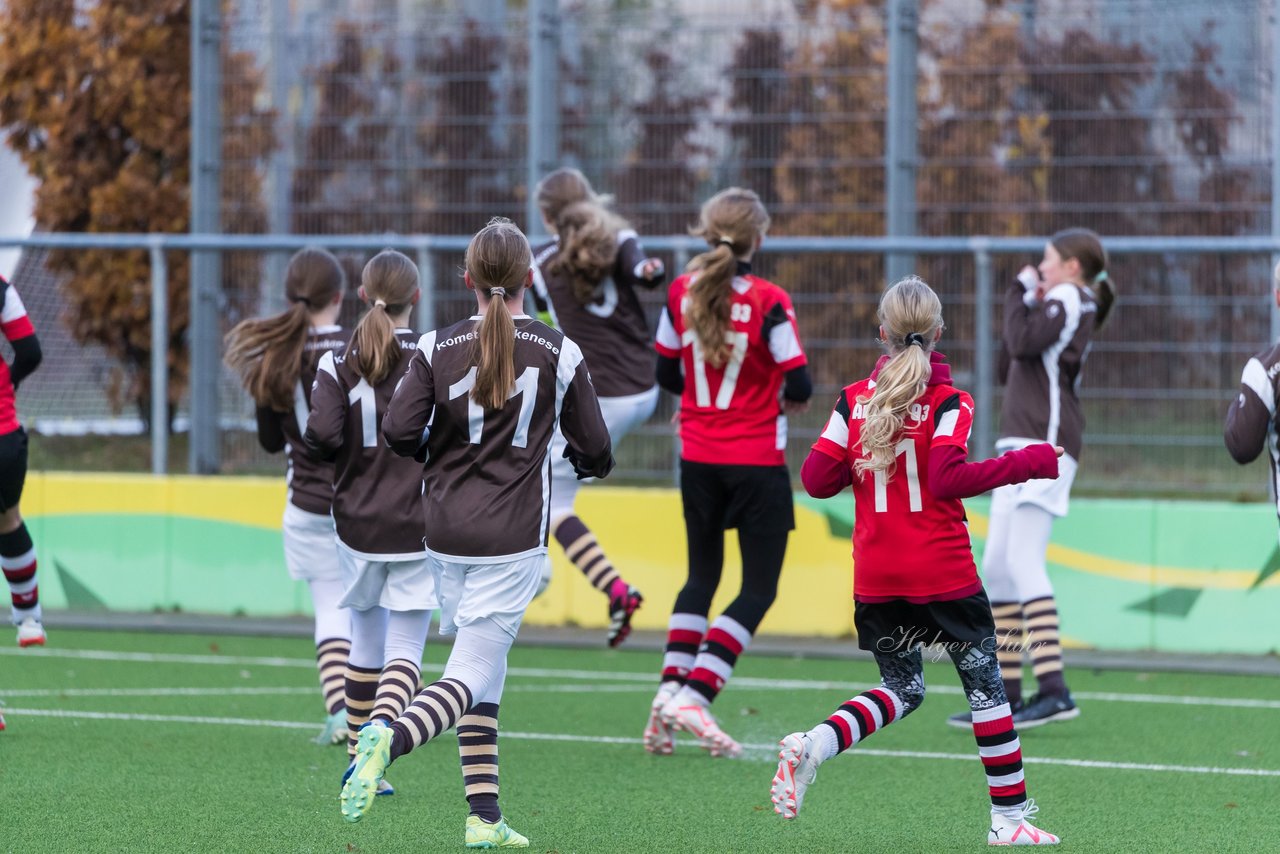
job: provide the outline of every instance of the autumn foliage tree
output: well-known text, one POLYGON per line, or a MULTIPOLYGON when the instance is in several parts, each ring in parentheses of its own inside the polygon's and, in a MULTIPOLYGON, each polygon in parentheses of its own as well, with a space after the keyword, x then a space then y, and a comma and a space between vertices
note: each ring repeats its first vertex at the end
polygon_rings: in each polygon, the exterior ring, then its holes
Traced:
MULTIPOLYGON (((70 0, 8 0, 0 6, 0 125, 38 183, 34 215, 38 229, 57 232, 183 232, 189 229, 190 5, 186 0, 116 0, 87 3, 70 0)), ((145 415, 149 408, 150 312, 149 262, 145 251, 59 251, 49 253, 48 267, 65 277, 66 321, 77 341, 101 345, 123 368, 117 404, 135 403, 145 415)), ((224 187, 234 187, 238 196, 256 199, 256 163, 272 146, 269 112, 253 109, 224 125, 224 187)), ((169 395, 171 407, 186 389, 189 368, 187 347, 189 268, 187 254, 172 253, 169 259, 169 395)), ((255 260, 233 254, 224 261, 224 293, 233 304, 256 297, 255 260)), ((230 52, 222 58, 225 87, 254 90, 259 82, 250 56, 230 52)), ((248 232, 263 230, 261 206, 238 204, 229 230, 248 232)))

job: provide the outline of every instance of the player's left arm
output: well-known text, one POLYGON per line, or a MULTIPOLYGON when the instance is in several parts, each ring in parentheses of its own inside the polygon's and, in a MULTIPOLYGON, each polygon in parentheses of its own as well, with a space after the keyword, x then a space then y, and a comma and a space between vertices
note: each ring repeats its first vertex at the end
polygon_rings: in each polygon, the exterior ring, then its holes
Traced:
POLYGON ((434 382, 434 371, 428 356, 433 350, 435 332, 423 336, 404 376, 397 385, 383 417, 382 434, 388 446, 398 455, 415 458, 425 463, 425 450, 436 405, 434 382))
POLYGON ((9 367, 12 385, 16 391, 22 381, 39 367, 42 361, 42 351, 34 327, 16 290, 10 283, 0 277, 0 288, 3 288, 3 303, 0 309, 0 329, 14 349, 14 358, 9 367))
POLYGON ((791 405, 792 410, 807 408, 806 404, 812 396, 813 386, 807 367, 807 357, 801 345, 798 325, 793 307, 786 292, 779 289, 777 301, 767 310, 763 323, 762 333, 768 343, 769 351, 774 361, 784 372, 783 400, 791 405))
POLYGON ((682 395, 684 388, 684 378, 682 360, 682 343, 681 336, 675 325, 669 304, 663 307, 655 340, 655 346, 658 356, 654 379, 661 388, 676 396, 682 395))
POLYGON ((615 282, 633 287, 653 288, 663 283, 666 276, 665 264, 660 259, 647 256, 634 230, 624 230, 617 235, 619 244, 615 268, 615 282))
MULTIPOLYGON (((564 455, 572 464, 579 479, 590 477, 603 478, 614 468, 610 436, 585 362, 578 353, 573 353, 579 359, 567 379, 560 416, 560 427, 567 444, 564 455)), ((566 338, 563 343, 562 365, 557 368, 562 371, 568 365, 563 362, 564 356, 572 353, 569 348, 577 346, 566 338)))
POLYGON ((1239 393, 1228 409, 1224 426, 1224 441, 1229 453, 1237 463, 1246 464, 1256 459, 1264 447, 1269 426, 1273 423, 1275 416, 1275 397, 1274 386, 1266 369, 1259 358, 1255 357, 1249 360, 1243 369, 1239 393))
POLYGON ((974 406, 972 398, 966 392, 958 391, 945 399, 932 415, 932 434, 928 461, 929 491, 938 499, 961 499, 975 496, 999 486, 1018 483, 1035 478, 1054 478, 1058 476, 1057 451, 1047 443, 1038 443, 1019 450, 1011 450, 994 459, 971 463, 966 461, 968 438, 972 428, 974 406))
POLYGON ((348 403, 346 392, 342 388, 337 375, 334 353, 330 351, 321 356, 311 394, 311 407, 303 438, 303 442, 311 456, 323 460, 332 460, 344 443, 345 422, 348 403))

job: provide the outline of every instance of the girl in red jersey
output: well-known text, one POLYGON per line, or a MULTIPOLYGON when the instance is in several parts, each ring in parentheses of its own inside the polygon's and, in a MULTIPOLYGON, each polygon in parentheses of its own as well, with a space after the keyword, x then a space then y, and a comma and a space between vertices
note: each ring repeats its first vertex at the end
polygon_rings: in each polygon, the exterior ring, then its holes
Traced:
POLYGON ((338 605, 344 589, 333 532, 333 463, 311 459, 302 442, 310 406, 310 392, 321 356, 345 348, 349 334, 336 324, 347 280, 339 261, 323 248, 307 247, 294 254, 285 272, 284 292, 290 308, 278 315, 241 321, 226 335, 224 361, 238 373, 256 405, 258 440, 266 452, 286 454, 288 492, 282 527, 286 567, 291 579, 307 582, 315 617, 314 632, 321 686, 328 717, 316 743, 345 745, 347 738, 343 683, 350 646, 349 613, 338 605))
MULTIPOLYGON (((546 176, 537 186, 536 195, 541 217, 555 239, 535 251, 534 282, 531 292, 540 313, 582 348, 615 449, 626 434, 646 421, 653 412, 657 402, 651 332, 636 290, 655 288, 666 279, 663 261, 646 255, 632 226, 609 209, 610 197, 597 195, 579 169, 561 168, 546 176)), ((565 439, 558 434, 551 455, 553 468, 551 530, 566 555, 594 586, 608 597, 609 627, 607 637, 609 646, 616 646, 628 637, 632 616, 643 600, 638 590, 623 579, 574 508, 580 482, 563 454, 565 439)))
POLYGON ((46 641, 36 579, 37 564, 35 548, 19 509, 27 469, 28 441, 26 432, 17 419, 16 392, 19 384, 40 365, 42 354, 34 328, 17 291, 9 282, 0 276, 0 330, 15 352, 12 363, 0 362, 0 565, 10 590, 12 622, 17 626, 17 642, 20 647, 43 646, 46 641))
POLYGON ((775 598, 789 532, 794 526, 791 484, 785 462, 786 412, 805 409, 812 390, 790 297, 781 287, 751 274, 750 262, 763 240, 771 220, 756 193, 731 187, 704 203, 696 233, 712 247, 689 263, 691 272, 673 281, 657 335, 659 385, 680 397, 681 491, 687 533, 688 580, 677 597, 670 622, 660 687, 652 703, 644 735, 646 750, 667 755, 673 751, 672 730, 688 730, 712 756, 736 756, 742 748, 718 726, 709 709, 775 598), (725 530, 737 527, 743 577, 741 593, 708 628, 708 612, 722 573, 725 530))
MULTIPOLYGON (((1116 297, 1107 270, 1107 256, 1096 233, 1076 227, 1053 235, 1037 268, 1027 265, 1006 292, 1000 374, 1005 385, 997 450, 1013 449, 1044 441, 1065 447, 1058 478, 1002 487, 992 493, 988 534, 983 555, 982 575, 992 601, 999 642, 997 653, 1015 721, 1021 730, 1080 715, 1066 685, 1059 634, 1059 617, 1045 558, 1055 518, 1065 516, 1083 443, 1084 415, 1077 391, 1094 332, 1105 322, 1116 297), (1030 657, 1038 691, 1024 703, 1021 695, 1024 644, 1030 657)), ((970 715, 965 711, 950 717, 950 724, 967 729, 970 715)))
POLYGON ((870 377, 845 388, 800 473, 807 493, 817 498, 829 498, 852 486, 857 511, 853 538, 855 621, 860 648, 873 652, 881 673, 882 684, 849 700, 813 729, 785 736, 771 794, 777 813, 794 819, 820 764, 918 708, 924 698, 922 645, 942 643, 956 667, 973 712, 973 728, 988 781, 992 805, 988 844, 1056 845, 1058 838, 1027 823, 1037 808, 1026 795, 1019 744, 995 656, 995 628, 990 607, 975 568, 961 499, 1001 485, 1056 475, 1061 448, 1040 442, 981 463, 965 463, 973 412, 972 397, 951 385, 949 365, 934 348, 943 328, 940 300, 924 281, 910 276, 887 290, 879 303, 880 336, 887 350, 870 377))
MULTIPOLYGON (((354 759, 357 731, 370 720, 392 721, 405 709, 417 688, 431 613, 438 605, 434 575, 427 563, 420 500, 422 487, 421 466, 397 456, 380 439, 380 423, 394 391, 416 349, 418 335, 408 327, 409 314, 419 297, 419 273, 410 258, 388 249, 371 259, 362 271, 360 296, 371 305, 354 331, 345 354, 326 353, 318 365, 304 441, 314 455, 335 460, 333 513, 339 562, 347 589, 339 603, 350 610, 352 643, 346 670, 345 693, 350 754, 354 759)), ((380 794, 390 794, 383 780, 380 794)))

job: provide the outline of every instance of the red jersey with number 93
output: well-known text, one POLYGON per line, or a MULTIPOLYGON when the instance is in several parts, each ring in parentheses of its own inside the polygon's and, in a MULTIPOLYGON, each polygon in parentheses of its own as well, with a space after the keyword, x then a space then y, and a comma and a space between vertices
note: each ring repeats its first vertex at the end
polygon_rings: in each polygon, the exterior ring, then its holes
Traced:
MULTIPOLYGON (((930 492, 928 479, 929 455, 932 448, 951 444, 966 451, 975 406, 970 395, 946 383, 929 384, 921 397, 911 406, 896 446, 896 466, 890 476, 883 472, 852 475, 856 508, 853 541, 855 598, 871 601, 896 598, 929 599, 974 585, 978 581, 963 506, 960 499, 938 499, 930 492)), ((852 467, 863 456, 860 435, 867 408, 859 399, 870 399, 875 387, 874 377, 845 387, 815 449, 852 467)))
POLYGON ((778 285, 751 275, 738 275, 733 279, 730 324, 725 333, 732 352, 727 363, 718 369, 707 363, 693 331, 685 326, 684 309, 695 273, 677 278, 671 286, 656 338, 656 349, 662 356, 682 359, 685 381, 679 418, 683 460, 709 464, 775 466, 784 464, 787 429, 779 398, 785 372, 808 363, 801 346, 794 310, 788 294, 778 285))

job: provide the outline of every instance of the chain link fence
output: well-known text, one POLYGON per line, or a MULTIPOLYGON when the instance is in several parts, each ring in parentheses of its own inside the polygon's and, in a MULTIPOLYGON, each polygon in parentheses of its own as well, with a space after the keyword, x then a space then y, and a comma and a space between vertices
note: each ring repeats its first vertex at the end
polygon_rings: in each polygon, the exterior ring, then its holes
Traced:
MULTIPOLYGON (((915 229, 920 236, 1045 235, 1065 226, 1086 225, 1105 235, 1232 236, 1270 234, 1274 161, 1271 0, 1005 0, 920 0, 917 33, 915 229)), ((818 238, 884 234, 889 200, 886 185, 888 18, 882 0, 562 0, 557 18, 559 139, 563 163, 580 166, 644 235, 681 235, 708 194, 733 183, 761 193, 774 217, 773 235, 818 238)), ((496 1, 237 0, 227 5, 223 46, 241 70, 224 85, 223 123, 244 138, 273 140, 265 157, 254 147, 224 147, 223 229, 316 235, 399 234, 469 235, 494 214, 525 220, 530 56, 527 5, 496 1)), ((1220 449, 1220 420, 1245 358, 1269 339, 1269 248, 1250 252, 1186 254, 1125 252, 1111 260, 1121 306, 1091 355, 1082 390, 1090 423, 1079 489, 1092 492, 1255 494, 1265 479, 1233 468, 1220 449)), ((792 291, 818 384, 814 410, 793 426, 793 463, 801 457, 837 388, 868 371, 876 353, 874 307, 886 274, 884 253, 765 251, 757 270, 792 291)), ((59 332, 57 383, 46 373, 21 391, 23 412, 37 425, 86 421, 134 430, 146 419, 127 393, 129 366, 113 365, 59 332)), ((949 353, 964 381, 972 380, 980 348, 973 254, 917 254, 915 268, 940 291, 947 307, 949 353)), ((255 251, 223 265, 224 328, 246 315, 279 309, 285 251, 255 251)), ((622 450, 618 481, 670 482, 670 400, 622 450)), ((246 430, 252 410, 231 376, 221 381, 224 471, 275 471, 246 430)), ((461 252, 441 250, 425 256, 441 324, 471 311, 458 280, 461 252)), ((16 279, 42 327, 61 322, 57 281, 30 253, 16 279)), ((1036 251, 992 256, 996 292, 1036 251)), ((344 253, 353 273, 373 253, 344 253)), ((673 270, 682 260, 673 248, 659 250, 673 270)), ((178 400, 176 424, 182 430, 186 402, 178 400)), ((998 389, 985 407, 998 412, 998 389)))

